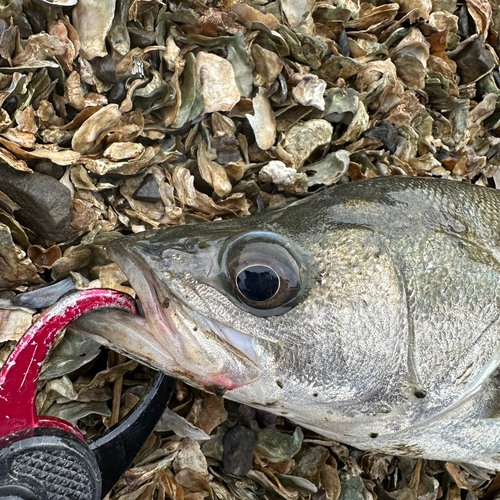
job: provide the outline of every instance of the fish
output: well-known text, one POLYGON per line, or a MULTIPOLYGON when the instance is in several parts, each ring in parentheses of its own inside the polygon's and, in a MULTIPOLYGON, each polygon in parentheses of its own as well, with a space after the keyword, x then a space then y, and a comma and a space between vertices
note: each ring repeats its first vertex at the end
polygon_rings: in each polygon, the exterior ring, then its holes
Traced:
POLYGON ((145 317, 133 317, 117 312, 96 312, 78 320, 80 330, 105 338, 107 343, 135 358, 202 389, 284 417, 318 434, 361 449, 396 455, 467 463, 500 470, 500 193, 492 189, 449 180, 393 176, 338 185, 279 209, 233 220, 156 229, 113 240, 107 248, 140 299, 145 317))

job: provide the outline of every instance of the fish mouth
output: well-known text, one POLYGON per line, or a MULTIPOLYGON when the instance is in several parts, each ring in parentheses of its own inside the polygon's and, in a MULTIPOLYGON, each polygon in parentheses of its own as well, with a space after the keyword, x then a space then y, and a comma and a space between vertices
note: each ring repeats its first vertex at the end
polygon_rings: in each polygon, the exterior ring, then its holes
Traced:
MULTIPOLYGON (((186 300, 160 279, 155 276, 152 271, 135 251, 126 249, 120 241, 116 239, 108 248, 113 259, 123 271, 139 298, 145 314, 150 332, 155 339, 175 362, 175 369, 170 370, 172 375, 188 380, 210 392, 220 393, 253 383, 261 377, 262 373, 259 367, 259 360, 250 336, 235 330, 211 318, 207 318, 189 307, 186 300)), ((168 365, 164 371, 170 371, 168 365)))

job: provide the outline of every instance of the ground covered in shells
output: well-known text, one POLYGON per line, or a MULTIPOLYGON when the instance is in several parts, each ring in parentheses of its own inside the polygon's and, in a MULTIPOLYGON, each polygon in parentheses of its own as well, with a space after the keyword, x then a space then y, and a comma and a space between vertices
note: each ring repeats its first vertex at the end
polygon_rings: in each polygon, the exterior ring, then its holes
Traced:
MULTIPOLYGON (((154 228, 240 217, 282 206, 336 184, 387 175, 439 177, 497 188, 500 182, 500 9, 498 0, 197 0, 0 0, 0 362, 4 362, 18 339, 42 311, 69 290, 104 286, 133 293, 121 272, 105 252, 105 244, 120 236, 154 228)), ((500 489, 500 476, 477 467, 365 453, 318 436, 283 419, 178 384, 170 406, 155 432, 109 498, 119 500, 288 499, 341 500, 468 500, 496 498, 500 489)), ((68 329, 44 366, 37 401, 38 411, 74 422, 88 438, 122 418, 140 398, 155 372, 68 329)))

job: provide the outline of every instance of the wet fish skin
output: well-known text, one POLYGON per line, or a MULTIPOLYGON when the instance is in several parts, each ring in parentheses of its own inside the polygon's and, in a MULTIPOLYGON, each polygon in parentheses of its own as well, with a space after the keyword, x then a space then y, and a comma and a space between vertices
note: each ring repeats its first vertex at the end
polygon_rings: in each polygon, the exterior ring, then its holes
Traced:
POLYGON ((109 249, 140 297, 153 336, 175 361, 175 366, 161 368, 198 386, 224 387, 229 398, 285 416, 324 435, 366 450, 470 463, 500 469, 499 385, 495 371, 500 361, 500 192, 452 181, 391 177, 341 185, 278 211, 221 223, 177 227, 141 233, 112 242, 109 249), (252 255, 264 255, 266 261, 284 253, 296 264, 302 279, 301 291, 293 301, 269 315, 242 304, 227 269, 228 255, 241 250, 252 255))

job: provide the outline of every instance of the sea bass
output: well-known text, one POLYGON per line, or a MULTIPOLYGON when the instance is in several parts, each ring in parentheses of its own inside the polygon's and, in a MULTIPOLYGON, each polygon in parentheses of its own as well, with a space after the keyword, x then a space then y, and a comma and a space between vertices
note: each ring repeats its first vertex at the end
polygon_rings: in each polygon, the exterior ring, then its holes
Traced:
POLYGON ((146 319, 128 317, 116 312, 95 313, 80 321, 80 329, 102 335, 129 354, 191 384, 282 416, 321 434, 365 450, 469 463, 500 470, 500 297, 500 192, 453 181, 397 177, 393 176, 340 185, 276 211, 236 220, 147 231, 111 242, 109 250, 140 298, 146 319))

